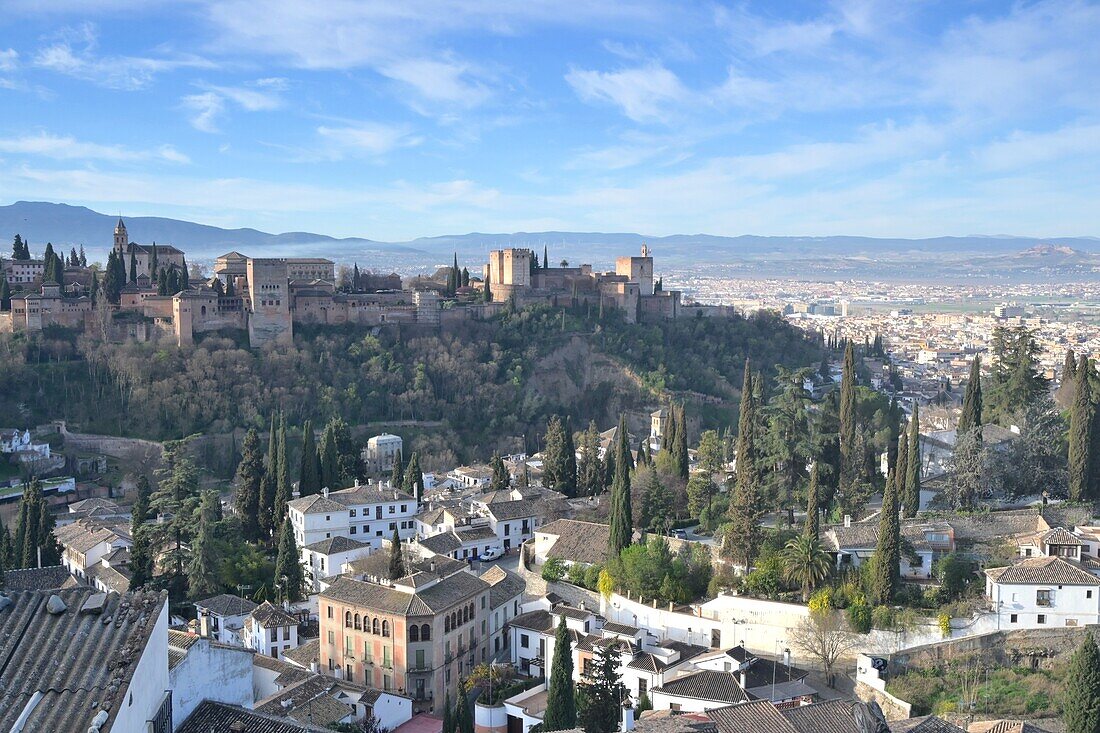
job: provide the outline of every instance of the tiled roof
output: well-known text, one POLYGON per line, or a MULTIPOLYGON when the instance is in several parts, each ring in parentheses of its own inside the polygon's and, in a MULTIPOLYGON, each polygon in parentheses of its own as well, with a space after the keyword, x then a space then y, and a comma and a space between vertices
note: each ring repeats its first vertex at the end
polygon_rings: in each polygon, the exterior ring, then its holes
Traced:
POLYGON ((124 567, 106 566, 102 564, 96 564, 86 568, 86 575, 94 586, 97 580, 105 589, 118 593, 124 593, 129 590, 130 580, 129 570, 124 567))
POLYGON ((294 648, 283 652, 283 658, 288 661, 308 670, 311 663, 319 660, 319 639, 312 639, 294 648))
POLYGON ((1017 563, 1006 567, 987 569, 985 574, 994 581, 1003 584, 1047 584, 1070 585, 1100 585, 1100 578, 1084 570, 1077 565, 1060 557, 1035 557, 1024 559, 1017 563))
POLYGON ((329 729, 303 724, 293 720, 249 710, 236 706, 204 700, 174 733, 330 733, 329 729))
POLYGON ((1046 545, 1064 545, 1083 546, 1084 542, 1067 530, 1061 527, 1055 527, 1044 534, 1041 539, 1046 545))
POLYGON ((490 604, 491 608, 497 608, 525 592, 526 588, 526 581, 518 575, 498 566, 494 566, 481 575, 481 579, 489 584, 490 604))
MULTIPOLYGON (((929 715, 890 723, 891 733, 966 733, 962 729, 940 718, 929 715)), ((1009 733, 1007 730, 998 733, 1009 733)))
MULTIPOLYGON (((468 569, 468 563, 442 555, 436 554, 429 557, 406 557, 406 570, 413 572, 423 572, 430 573, 438 577, 445 577, 468 569)), ((379 578, 388 578, 390 553, 388 546, 388 541, 384 541, 382 551, 375 552, 368 556, 351 561, 350 566, 353 574, 379 578)))
POLYGON ((792 708, 781 711, 785 718, 801 733, 863 733, 855 721, 856 708, 868 709, 860 703, 842 700, 834 700, 825 702, 792 708))
POLYGON ((714 721, 720 733, 799 733, 798 729, 793 726, 770 701, 756 701, 747 703, 717 708, 707 711, 707 716, 714 721))
POLYGON ((496 534, 489 526, 477 527, 463 528, 457 531, 456 534, 459 540, 464 543, 498 539, 496 534))
MULTIPOLYGON (((970 733, 1049 733, 1045 730, 1025 721, 1011 720, 996 720, 994 721, 986 721, 971 723, 968 729, 970 733)), ((918 733, 927 733, 922 730, 918 733)), ((934 731, 931 733, 939 733, 939 731, 934 731)))
POLYGON ((269 628, 273 626, 295 626, 299 621, 281 609, 275 606, 268 601, 265 602, 253 610, 251 614, 252 619, 265 628, 269 628))
POLYGON ((659 692, 673 696, 714 702, 735 703, 747 702, 750 698, 740 685, 736 676, 732 673, 709 670, 702 670, 671 680, 653 690, 659 692))
POLYGON ((521 614, 515 617, 508 622, 510 626, 524 629, 541 633, 550 631, 554 629, 554 622, 549 612, 545 610, 536 610, 521 614))
POLYGON ((621 634, 629 636, 634 636, 638 633, 639 629, 635 627, 614 622, 606 622, 603 627, 603 631, 612 633, 621 634))
POLYGON ((418 544, 422 547, 432 552, 439 554, 449 554, 460 548, 462 543, 454 533, 447 531, 418 540, 418 544))
POLYGON ((303 497, 289 501, 287 506, 303 514, 315 514, 336 513, 348 511, 346 506, 322 495, 324 494, 316 494, 303 497))
POLYGON ((166 594, 147 592, 122 595, 97 593, 94 589, 84 587, 56 591, 67 608, 57 616, 46 611, 51 592, 25 591, 10 594, 11 604, 0 612, 0 730, 11 730, 37 692, 42 694, 38 704, 30 707, 23 731, 85 732, 99 709, 108 711, 110 717, 101 730, 108 731, 126 697, 133 672, 167 600, 166 594), (101 612, 80 612, 89 601, 104 601, 101 612))
POLYGON ((610 527, 605 524, 563 519, 558 519, 536 530, 536 534, 553 535, 558 537, 547 553, 547 557, 585 564, 604 564, 607 559, 607 549, 609 545, 610 527))
POLYGON ((257 604, 248 599, 228 594, 222 594, 195 602, 196 607, 205 609, 214 615, 221 616, 247 615, 257 608, 257 604))
POLYGON ((312 706, 315 713, 314 722, 324 725, 337 721, 351 713, 351 707, 343 704, 345 712, 337 715, 341 709, 329 705, 323 698, 333 699, 328 693, 336 686, 336 679, 313 673, 306 678, 291 685, 262 700, 256 702, 255 711, 276 715, 290 716, 300 721, 307 719, 293 715, 295 710, 308 710, 312 706))
POLYGON ((75 583, 75 581, 65 567, 61 565, 38 568, 4 570, 3 585, 8 592, 24 590, 53 590, 63 588, 75 583))
POLYGON ((305 546, 306 550, 326 555, 350 551, 370 546, 369 543, 365 543, 342 535, 333 536, 305 546))
POLYGON ((121 539, 128 538, 128 532, 124 532, 121 526, 109 526, 105 524, 87 519, 82 519, 67 525, 59 527, 54 530, 55 537, 62 546, 82 554, 93 548, 102 542, 112 542, 121 539))
POLYGON ((522 499, 511 501, 495 502, 488 505, 488 512, 498 521, 503 521, 534 517, 537 515, 537 502, 532 500, 522 499))
POLYGON ((680 656, 676 663, 682 662, 699 656, 709 651, 708 647, 701 646, 673 640, 666 640, 658 646, 679 652, 680 656))
POLYGON ((360 486, 330 492, 328 498, 344 506, 385 503, 399 501, 406 501, 411 502, 415 501, 414 497, 408 494, 390 489, 381 488, 377 485, 360 486))
POLYGON ((469 599, 488 589, 488 584, 470 573, 460 572, 444 578, 430 587, 410 593, 377 584, 341 577, 320 596, 379 611, 409 615, 433 615, 469 599))
POLYGON ((647 652, 639 652, 626 666, 632 668, 655 674, 661 671, 665 668, 665 663, 651 653, 647 652))

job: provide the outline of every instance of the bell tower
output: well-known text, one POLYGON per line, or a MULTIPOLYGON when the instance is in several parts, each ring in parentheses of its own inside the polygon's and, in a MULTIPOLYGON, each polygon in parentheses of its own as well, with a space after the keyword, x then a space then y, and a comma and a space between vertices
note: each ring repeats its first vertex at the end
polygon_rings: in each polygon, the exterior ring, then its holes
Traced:
POLYGON ((125 253, 128 245, 128 237, 127 230, 121 216, 114 230, 114 248, 120 255, 125 253))

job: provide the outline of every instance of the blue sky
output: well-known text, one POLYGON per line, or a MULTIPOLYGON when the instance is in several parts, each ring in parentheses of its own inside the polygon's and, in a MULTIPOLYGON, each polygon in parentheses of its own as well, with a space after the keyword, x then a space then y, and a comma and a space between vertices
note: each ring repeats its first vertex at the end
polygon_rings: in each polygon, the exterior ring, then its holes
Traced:
POLYGON ((1081 2, 918 2, 843 0, 833 3, 595 2, 591 0, 213 1, 0 0, 0 204, 22 199, 62 201, 129 215, 160 215, 275 231, 305 230, 390 240, 473 231, 579 230, 672 233, 912 236, 987 234, 1100 236, 1100 4, 1081 2))

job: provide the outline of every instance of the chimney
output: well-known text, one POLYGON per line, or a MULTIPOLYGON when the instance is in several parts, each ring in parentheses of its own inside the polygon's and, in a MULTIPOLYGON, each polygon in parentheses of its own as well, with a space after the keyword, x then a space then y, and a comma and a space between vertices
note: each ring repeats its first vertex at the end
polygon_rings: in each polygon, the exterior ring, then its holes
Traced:
MULTIPOLYGON (((847 529, 851 527, 851 515, 845 513, 844 518, 844 525, 847 529)), ((327 491, 326 494, 327 496, 327 491)))
POLYGON ((360 482, 358 478, 357 477, 354 481, 354 487, 357 488, 360 486, 360 482))
POLYGON ((783 664, 789 667, 791 663, 791 652, 789 648, 785 648, 783 652, 783 664))
POLYGON ((745 669, 741 669, 739 676, 739 684, 744 691, 747 685, 747 675, 745 669))
POLYGON ((624 705, 621 709, 621 731, 624 733, 629 733, 635 729, 634 708, 629 705, 624 705))
POLYGON ((315 674, 319 673, 319 663, 315 660, 310 662, 310 671, 315 674))
POLYGON ((674 611, 674 602, 670 601, 669 600, 668 608, 669 612, 674 611))
POLYGON ((329 487, 325 486, 324 488, 323 486, 322 493, 324 498, 328 498, 329 496, 329 487))

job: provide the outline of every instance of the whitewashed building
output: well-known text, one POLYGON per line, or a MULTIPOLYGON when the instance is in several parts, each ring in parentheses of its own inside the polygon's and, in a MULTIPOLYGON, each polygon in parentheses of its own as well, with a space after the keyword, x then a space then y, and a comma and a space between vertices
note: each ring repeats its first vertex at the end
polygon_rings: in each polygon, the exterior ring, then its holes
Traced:
POLYGON ((1073 627, 1100 623, 1100 579, 1075 563, 1059 557, 1030 557, 1010 566, 985 570, 986 594, 994 613, 998 614, 1001 628, 1073 627))
POLYGON ((269 602, 265 602, 253 610, 244 621, 241 633, 243 644, 261 654, 279 659, 284 652, 298 646, 298 619, 269 602))
POLYGON ((313 592, 321 591, 321 580, 341 573, 345 564, 369 555, 372 551, 372 544, 341 535, 338 535, 306 546, 301 549, 302 564, 305 571, 307 584, 313 592))
POLYGON ((377 549, 381 539, 391 539, 395 530, 401 539, 412 538, 416 532, 415 519, 419 508, 414 497, 381 484, 357 485, 338 491, 323 490, 320 494, 295 499, 288 503, 288 511, 298 547, 302 547, 339 536, 355 539, 377 549))

